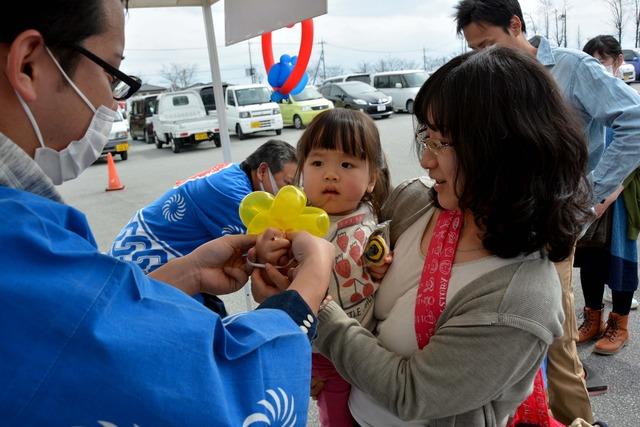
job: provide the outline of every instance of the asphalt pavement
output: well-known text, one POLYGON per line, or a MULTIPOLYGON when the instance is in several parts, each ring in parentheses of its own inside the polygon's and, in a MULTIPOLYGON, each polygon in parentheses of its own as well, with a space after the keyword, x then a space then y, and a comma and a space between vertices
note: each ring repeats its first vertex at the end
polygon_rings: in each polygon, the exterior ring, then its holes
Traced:
MULTIPOLYGON (((125 189, 120 191, 106 192, 107 178, 106 162, 102 159, 92 166, 77 179, 61 185, 60 190, 66 202, 85 213, 91 226, 100 250, 104 251, 108 249, 112 241, 136 210, 154 200, 180 180, 223 161, 222 149, 216 148, 209 142, 177 154, 172 153, 168 148, 160 149, 139 141, 131 141, 128 161, 116 160, 116 168, 125 189)), ((627 345, 619 354, 612 356, 599 356, 591 353, 592 345, 581 346, 579 350, 582 359, 592 369, 598 372, 609 387, 609 392, 591 399, 596 419, 608 422, 611 427, 639 427, 640 421, 640 313, 632 310, 629 327, 632 338, 627 345)), ((388 159, 393 183, 398 184, 406 179, 423 174, 412 146, 412 127, 411 116, 407 114, 395 114, 389 118, 376 121, 388 159)), ((271 132, 254 136, 242 141, 232 136, 231 148, 233 161, 239 162, 270 138, 279 138, 295 145, 303 131, 285 128, 281 136, 277 137, 271 132)), ((230 312, 246 311, 247 301, 243 291, 223 298, 230 312)), ((577 311, 581 311, 583 303, 579 280, 579 270, 574 270, 574 287, 577 311)), ((314 403, 310 407, 309 426, 319 426, 314 403)))

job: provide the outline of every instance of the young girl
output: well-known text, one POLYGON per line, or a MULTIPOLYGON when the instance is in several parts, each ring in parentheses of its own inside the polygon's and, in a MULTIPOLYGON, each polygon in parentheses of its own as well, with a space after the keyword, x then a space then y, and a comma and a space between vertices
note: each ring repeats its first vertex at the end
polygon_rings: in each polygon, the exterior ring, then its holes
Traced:
MULTIPOLYGON (((373 279, 365 267, 362 257, 368 238, 376 226, 379 209, 389 193, 389 176, 377 128, 372 119, 362 112, 337 108, 317 116, 304 133, 297 146, 298 166, 298 178, 311 205, 322 208, 330 215, 331 226, 326 238, 334 244, 336 257, 329 293, 350 317, 357 319, 364 327, 373 330, 373 297, 379 283, 373 279)), ((347 405, 351 386, 341 378, 330 361, 318 353, 312 353, 312 375, 315 381, 323 382, 324 386, 317 397, 321 426, 353 426, 353 421, 347 405)))
MULTIPOLYGON (((330 215, 331 225, 326 237, 335 246, 335 264, 328 293, 343 309, 349 316, 356 319, 366 328, 373 332, 373 298, 379 284, 379 280, 390 263, 390 255, 385 258, 383 265, 368 271, 364 264, 363 255, 369 237, 376 227, 379 211, 389 192, 389 175, 377 128, 370 117, 361 112, 337 108, 323 113, 314 119, 302 136, 297 147, 298 166, 297 171, 297 181, 303 187, 310 205, 324 209, 330 215)), ((348 406, 351 385, 341 378, 330 361, 314 351, 312 358, 313 393, 317 398, 321 425, 334 427, 353 426, 353 421, 348 406)), ((285 266, 290 242, 275 230, 268 230, 258 238, 255 250, 257 262, 285 266)))

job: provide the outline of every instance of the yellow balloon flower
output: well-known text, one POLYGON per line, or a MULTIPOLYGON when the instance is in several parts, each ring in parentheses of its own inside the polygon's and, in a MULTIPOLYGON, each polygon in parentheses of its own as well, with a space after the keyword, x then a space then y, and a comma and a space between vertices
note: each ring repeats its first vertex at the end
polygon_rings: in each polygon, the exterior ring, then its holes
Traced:
POLYGON ((275 197, 269 193, 262 191, 253 192, 247 195, 240 204, 239 209, 240 218, 247 229, 247 234, 260 234, 270 227, 280 229, 285 232, 294 231, 306 231, 313 235, 324 238, 330 227, 329 217, 325 211, 319 208, 306 206, 307 198, 303 191, 296 186, 288 185, 280 189, 275 197))

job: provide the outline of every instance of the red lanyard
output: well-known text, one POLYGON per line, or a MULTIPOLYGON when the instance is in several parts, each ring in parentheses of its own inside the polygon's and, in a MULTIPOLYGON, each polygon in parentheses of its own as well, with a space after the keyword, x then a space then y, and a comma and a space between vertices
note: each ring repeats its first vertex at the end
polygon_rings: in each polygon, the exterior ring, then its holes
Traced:
POLYGON ((436 324, 446 305, 446 297, 457 245, 463 222, 463 216, 461 211, 444 210, 439 213, 425 259, 417 295, 415 309, 415 329, 418 348, 421 349, 427 345, 435 330, 436 324))

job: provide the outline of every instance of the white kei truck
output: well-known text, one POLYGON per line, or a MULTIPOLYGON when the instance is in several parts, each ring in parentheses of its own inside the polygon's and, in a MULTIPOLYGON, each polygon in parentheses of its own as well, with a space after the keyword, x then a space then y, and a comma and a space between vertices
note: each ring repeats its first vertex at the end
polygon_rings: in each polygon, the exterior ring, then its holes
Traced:
POLYGON ((157 148, 162 148, 165 144, 169 145, 174 153, 179 153, 185 145, 195 145, 207 141, 213 141, 216 147, 221 146, 217 114, 207 114, 200 95, 192 90, 182 90, 184 91, 169 92, 159 95, 153 117, 153 125, 155 141, 157 148))

